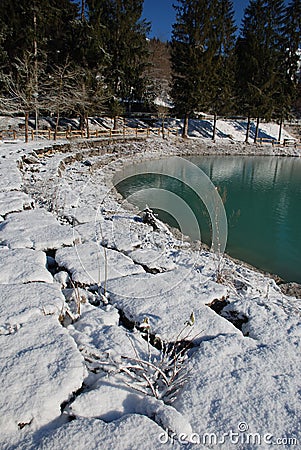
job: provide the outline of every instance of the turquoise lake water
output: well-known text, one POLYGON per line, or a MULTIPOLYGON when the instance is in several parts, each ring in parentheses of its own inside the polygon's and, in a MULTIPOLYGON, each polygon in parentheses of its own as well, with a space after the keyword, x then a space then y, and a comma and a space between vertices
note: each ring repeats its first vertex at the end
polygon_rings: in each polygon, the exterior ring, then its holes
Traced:
MULTIPOLYGON (((224 203, 228 222, 228 238, 226 252, 233 257, 245 261, 254 266, 271 273, 277 274, 286 281, 295 281, 301 283, 301 158, 278 157, 201 156, 186 158, 202 169, 210 178, 217 188, 224 203)), ((116 186, 125 198, 141 189, 158 188, 163 189, 174 193, 181 197, 190 207, 196 216, 200 226, 202 239, 206 244, 211 245, 211 230, 208 212, 199 198, 186 184, 189 179, 189 174, 177 173, 177 168, 174 162, 168 159, 156 161, 159 172, 164 165, 172 168, 173 176, 178 176, 184 181, 181 182, 172 177, 154 174, 140 174, 135 177, 135 171, 141 171, 141 165, 133 165, 127 173, 128 177, 116 186)), ((159 218, 173 226, 178 226, 177 221, 164 211, 169 210, 167 205, 156 211, 159 218)), ((142 165, 147 173, 147 161, 142 165)))

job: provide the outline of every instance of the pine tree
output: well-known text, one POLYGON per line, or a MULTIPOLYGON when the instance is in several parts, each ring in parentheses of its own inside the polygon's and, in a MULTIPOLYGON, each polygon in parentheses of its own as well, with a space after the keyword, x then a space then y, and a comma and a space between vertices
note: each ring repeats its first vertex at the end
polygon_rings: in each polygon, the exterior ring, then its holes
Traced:
POLYGON ((87 0, 89 12, 89 20, 95 31, 95 36, 98 42, 103 46, 104 60, 104 74, 110 97, 109 104, 112 114, 115 118, 126 106, 130 109, 133 101, 141 100, 145 89, 145 80, 144 76, 148 53, 146 35, 149 29, 149 25, 146 21, 141 19, 143 4, 143 0, 87 0))
POLYGON ((285 12, 284 29, 283 50, 286 56, 285 67, 287 75, 287 94, 290 98, 292 104, 295 108, 295 110, 301 110, 301 69, 300 65, 301 57, 301 0, 292 0, 288 5, 285 12))
POLYGON ((173 73, 172 94, 175 106, 176 112, 184 115, 183 137, 187 137, 188 129, 188 118, 195 111, 209 111, 221 107, 222 103, 226 104, 228 95, 227 90, 231 83, 231 78, 227 59, 230 51, 233 47, 235 29, 234 25, 232 3, 225 0, 179 0, 175 8, 177 13, 172 35, 171 50, 171 56, 173 73), (228 81, 225 73, 230 76, 228 81), (224 74, 222 69, 226 70, 224 74))
POLYGON ((7 54, 8 58, 8 62, 12 63, 17 58, 23 57, 25 51, 29 51, 33 52, 33 36, 34 32, 33 27, 33 17, 34 17, 32 4, 28 3, 23 0, 18 1, 10 0, 2 0, 0 3, 0 29, 5 31, 2 42, 3 49, 7 54))
POLYGON ((7 54, 9 65, 6 70, 12 70, 14 61, 18 58, 23 58, 25 52, 30 52, 34 53, 34 42, 36 42, 40 59, 42 55, 46 58, 48 65, 55 64, 69 56, 71 52, 71 42, 73 31, 73 22, 78 14, 78 7, 69 0, 33 0, 29 2, 24 0, 1 0, 0 7, 0 25, 2 29, 5 24, 6 30, 5 37, 2 43, 3 48, 7 54))
POLYGON ((38 5, 38 20, 37 27, 41 36, 42 43, 40 45, 42 52, 45 45, 45 51, 47 55, 47 62, 49 66, 56 64, 60 64, 67 59, 72 60, 74 53, 73 49, 74 35, 76 32, 76 20, 79 14, 79 9, 77 4, 69 0, 43 0, 46 6, 42 7, 41 1, 36 0, 38 5))
POLYGON ((255 139, 256 141, 258 131, 259 119, 262 118, 269 119, 275 115, 281 115, 280 111, 285 108, 285 97, 283 89, 285 74, 283 68, 282 35, 284 4, 282 0, 251 0, 245 11, 242 30, 241 34, 237 42, 237 60, 238 66, 237 77, 238 95, 241 100, 240 103, 241 112, 248 114, 248 117, 253 116, 257 117, 257 127, 255 139))
POLYGON ((215 22, 216 36, 215 38, 218 44, 218 48, 212 63, 213 63, 213 76, 211 82, 211 94, 210 111, 215 114, 228 114, 232 112, 234 108, 234 94, 235 72, 234 56, 236 27, 234 17, 233 2, 228 0, 217 0, 215 22))

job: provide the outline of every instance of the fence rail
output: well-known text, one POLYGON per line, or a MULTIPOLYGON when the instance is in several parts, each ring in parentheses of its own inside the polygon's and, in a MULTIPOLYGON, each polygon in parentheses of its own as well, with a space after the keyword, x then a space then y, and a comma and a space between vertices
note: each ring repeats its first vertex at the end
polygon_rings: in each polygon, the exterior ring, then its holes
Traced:
MULTIPOLYGON (((124 127, 115 130, 113 129, 79 130, 74 130, 56 131, 51 129, 43 130, 29 130, 29 139, 33 140, 38 139, 50 139, 48 140, 67 139, 92 138, 102 138, 100 137, 109 138, 119 137, 124 138, 131 137, 149 137, 153 135, 161 136, 163 133, 168 136, 173 135, 178 136, 178 128, 164 128, 164 132, 161 127, 149 128, 151 127, 143 128, 138 128, 124 127)), ((25 135, 23 130, 9 130, 0 130, 0 140, 8 140, 24 139, 25 135)))
MULTIPOLYGON (((167 127, 162 129, 162 127, 123 127, 115 130, 107 128, 90 130, 72 130, 68 129, 63 131, 56 131, 52 129, 42 130, 29 130, 29 137, 32 141, 40 139, 54 140, 63 139, 71 140, 74 139, 82 139, 105 138, 113 139, 116 138, 147 138, 153 136, 179 136, 179 128, 175 127, 167 127)), ((262 144, 270 144, 273 146, 292 146, 296 147, 300 145, 300 141, 297 139, 283 139, 282 143, 274 138, 262 137, 257 138, 257 143, 262 144)), ((0 130, 0 140, 7 142, 11 142, 25 138, 25 133, 23 129, 19 130, 8 129, 6 130, 0 130)))
POLYGON ((265 138, 259 137, 258 139, 257 137, 257 142, 261 144, 266 144, 264 143, 275 145, 281 145, 281 142, 275 139, 271 138, 265 138))
POLYGON ((279 141, 275 139, 269 138, 258 138, 257 141, 260 144, 272 144, 272 146, 278 146, 282 145, 285 147, 292 146, 296 148, 298 146, 298 142, 297 139, 291 138, 292 139, 286 138, 284 138, 282 143, 279 141))

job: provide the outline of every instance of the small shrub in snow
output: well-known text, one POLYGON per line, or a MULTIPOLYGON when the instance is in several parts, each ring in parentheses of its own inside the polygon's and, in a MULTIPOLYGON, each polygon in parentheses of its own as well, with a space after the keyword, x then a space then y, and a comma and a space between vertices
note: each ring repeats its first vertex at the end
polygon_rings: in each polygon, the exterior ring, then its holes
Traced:
POLYGON ((166 403, 170 403, 175 399, 177 392, 183 385, 189 376, 184 364, 187 357, 186 352, 192 345, 192 339, 190 338, 194 323, 194 314, 192 313, 189 320, 185 322, 184 327, 176 337, 173 343, 165 343, 158 337, 153 337, 153 344, 160 349, 159 356, 152 354, 152 348, 150 344, 151 336, 151 330, 148 318, 145 318, 139 328, 140 328, 148 344, 148 359, 141 359, 133 346, 136 357, 131 357, 123 356, 122 359, 123 364, 120 366, 120 370, 127 375, 129 380, 127 384, 134 389, 147 395, 150 395, 158 399, 162 399, 166 403))
POLYGON ((194 314, 192 313, 190 319, 186 321, 182 329, 176 337, 173 343, 165 343, 158 337, 152 335, 148 317, 136 328, 140 331, 147 342, 147 351, 143 355, 139 354, 134 342, 131 338, 131 334, 128 334, 129 342, 133 351, 132 356, 120 355, 116 358, 108 354, 103 354, 100 352, 90 352, 84 356, 91 370, 96 372, 103 370, 111 374, 122 374, 124 383, 132 389, 145 395, 154 397, 167 403, 171 403, 175 398, 178 391, 187 380, 189 376, 185 364, 187 356, 187 350, 192 347, 192 341, 191 334, 193 330, 194 320, 194 314))

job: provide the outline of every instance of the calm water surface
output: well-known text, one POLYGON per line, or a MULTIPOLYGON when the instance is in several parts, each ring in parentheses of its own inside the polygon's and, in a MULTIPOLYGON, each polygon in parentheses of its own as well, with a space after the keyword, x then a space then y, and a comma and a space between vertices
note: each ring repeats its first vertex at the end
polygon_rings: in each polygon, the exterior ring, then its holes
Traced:
MULTIPOLYGON (((301 158, 263 157, 200 156, 189 159, 206 173, 217 187, 224 202, 228 220, 228 240, 226 252, 234 257, 247 262, 259 268, 279 275, 287 281, 301 282, 301 158)), ((182 197, 189 205, 196 215, 201 228, 202 240, 210 245, 211 241, 210 221, 205 207, 196 195, 185 184, 185 177, 189 178, 189 174, 177 173, 177 167, 173 167, 174 174, 180 176, 184 184, 170 177, 151 174, 132 176, 119 184, 118 189, 125 198, 138 190, 154 187, 171 191, 182 197)), ((157 211, 160 218, 173 226, 177 225, 176 221, 163 211, 157 211)), ((163 164, 171 165, 170 161, 166 159, 157 161, 159 171, 163 164)), ((146 172, 148 163, 144 163, 146 172)), ((135 173, 134 165, 131 173, 135 173)))

